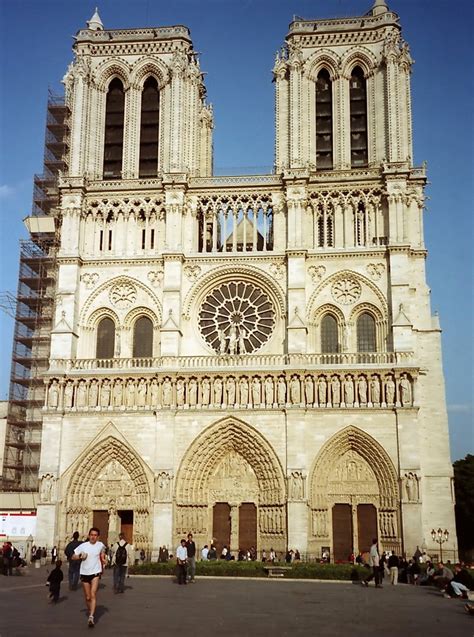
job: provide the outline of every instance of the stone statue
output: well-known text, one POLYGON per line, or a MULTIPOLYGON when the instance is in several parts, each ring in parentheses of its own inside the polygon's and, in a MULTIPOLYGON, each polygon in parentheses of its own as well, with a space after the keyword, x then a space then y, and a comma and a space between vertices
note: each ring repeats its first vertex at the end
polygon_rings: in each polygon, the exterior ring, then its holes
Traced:
POLYGON ((395 400, 395 384, 392 376, 390 374, 386 379, 385 388, 386 397, 386 401, 387 405, 394 404, 395 400))
POLYGON ((49 388, 48 395, 48 404, 50 408, 57 408, 59 403, 59 386, 58 382, 55 378, 51 384, 49 388))
POLYGON ((252 397, 253 405, 255 406, 259 406, 261 402, 261 392, 260 381, 259 379, 256 375, 252 380, 252 397))
POLYGON ((400 389, 400 399, 402 406, 409 406, 412 404, 411 389, 411 385, 406 373, 403 373, 401 377, 399 385, 400 389))
POLYGON ((245 344, 246 332, 242 327, 239 331, 238 344, 239 355, 240 354, 245 354, 246 352, 245 344))
POLYGON ((111 392, 111 388, 109 379, 103 379, 100 395, 100 406, 103 408, 108 408, 110 403, 111 392))
POLYGON ((204 378, 201 385, 202 399, 202 405, 209 405, 210 399, 210 383, 208 379, 209 378, 204 378))
POLYGON ((227 401, 228 406, 233 406, 235 403, 236 393, 236 389, 235 380, 233 377, 229 377, 226 381, 227 401))
POLYGON ((358 393, 359 403, 365 405, 367 404, 367 382, 364 376, 360 376, 358 382, 358 393))
POLYGON ((218 332, 219 342, 219 352, 221 355, 226 353, 226 341, 227 339, 224 330, 220 329, 218 332))
POLYGON ((238 343, 237 330, 236 326, 233 324, 231 326, 228 339, 229 343, 229 352, 232 356, 233 355, 237 353, 237 345, 238 343))
POLYGON ((284 377, 280 376, 278 380, 278 404, 283 406, 286 402, 286 382, 284 377))
POLYGON ((195 378, 191 378, 188 385, 188 402, 190 406, 196 406, 197 402, 197 381, 195 378))
POLYGON ((160 501, 169 501, 171 498, 171 478, 168 473, 163 471, 159 473, 156 479, 156 488, 157 499, 160 501))
POLYGON ((48 473, 43 476, 41 480, 40 494, 40 498, 42 502, 49 502, 52 500, 53 492, 53 488, 55 481, 54 476, 48 473))
POLYGON ((299 376, 294 375, 291 379, 290 384, 290 395, 292 404, 299 404, 300 402, 300 381, 298 377, 299 376))
POLYGON ((177 406, 181 407, 184 406, 185 398, 185 385, 184 380, 180 378, 180 379, 177 380, 176 387, 176 402, 177 406))
POLYGON ((321 376, 318 381, 318 400, 320 405, 325 405, 326 403, 327 388, 327 384, 326 380, 324 376, 321 376))
POLYGON ((248 397, 249 399, 248 392, 248 384, 247 379, 246 377, 242 377, 239 382, 240 398, 240 403, 243 407, 248 405, 248 397))
POLYGON ((88 405, 91 409, 97 407, 98 403, 98 398, 99 388, 98 383, 96 379, 93 379, 89 387, 89 396, 88 405))
POLYGON ((120 407, 122 406, 123 394, 123 387, 122 380, 120 379, 116 379, 114 384, 113 391, 113 406, 116 407, 120 407))
POLYGON ((272 406, 273 404, 273 390, 274 392, 273 384, 273 380, 271 376, 267 376, 264 381, 265 401, 267 406, 272 406))
POLYGON ((313 405, 314 401, 314 386, 312 377, 308 374, 305 378, 305 396, 306 404, 309 406, 313 405))
POLYGON ((214 404, 218 406, 221 406, 222 402, 222 381, 220 378, 216 378, 214 382, 214 404))
POLYGON ((373 375, 370 384, 371 400, 373 404, 380 404, 380 384, 379 379, 377 375, 373 375))
POLYGON ((142 408, 146 406, 147 388, 146 382, 144 378, 140 379, 140 380, 138 384, 137 391, 137 406, 142 408))
POLYGON ((151 407, 155 407, 158 405, 159 399, 159 387, 158 382, 156 378, 153 378, 150 384, 150 401, 151 407))
POLYGON ((344 381, 344 401, 346 405, 350 404, 350 405, 354 403, 354 387, 351 375, 347 375, 344 381))
POLYGON ((339 405, 340 403, 340 381, 338 376, 334 375, 331 379, 331 384, 332 404, 335 405, 339 405))
POLYGON ((407 473, 409 474, 405 474, 405 485, 407 497, 408 501, 413 502, 418 501, 418 479, 416 474, 412 472, 407 473))
POLYGON ((86 408, 88 403, 87 402, 87 382, 84 380, 80 380, 77 386, 76 393, 76 406, 79 410, 79 408, 86 408))
POLYGON ((163 382, 162 391, 163 395, 162 398, 163 406, 168 407, 171 405, 172 393, 172 385, 170 380, 167 376, 163 382))
POLYGON ((293 471, 290 476, 289 481, 289 498, 293 500, 299 500, 303 499, 304 495, 304 490, 303 477, 300 471, 293 471))
POLYGON ((133 380, 129 379, 127 382, 125 390, 126 394, 126 407, 129 408, 133 408, 135 405, 135 384, 133 380))
POLYGON ((73 407, 74 389, 74 385, 72 381, 68 380, 65 385, 64 392, 64 406, 66 409, 70 409, 73 407))

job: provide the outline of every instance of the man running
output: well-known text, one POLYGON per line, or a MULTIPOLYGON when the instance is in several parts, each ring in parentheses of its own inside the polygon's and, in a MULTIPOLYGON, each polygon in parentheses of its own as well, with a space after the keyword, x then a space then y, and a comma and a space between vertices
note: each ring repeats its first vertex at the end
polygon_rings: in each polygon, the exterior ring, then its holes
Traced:
POLYGON ((100 533, 99 528, 93 527, 89 530, 88 541, 83 543, 76 548, 72 557, 73 560, 81 560, 80 571, 80 575, 88 612, 88 627, 94 627, 94 616, 97 600, 97 593, 101 575, 106 563, 105 545, 98 540, 100 533))

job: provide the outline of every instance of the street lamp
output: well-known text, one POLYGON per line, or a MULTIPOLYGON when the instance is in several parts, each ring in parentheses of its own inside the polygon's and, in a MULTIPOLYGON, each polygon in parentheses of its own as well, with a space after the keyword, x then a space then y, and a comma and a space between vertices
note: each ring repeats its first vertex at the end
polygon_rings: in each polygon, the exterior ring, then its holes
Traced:
POLYGON ((431 534, 433 541, 439 544, 440 548, 440 561, 442 562, 443 561, 442 554, 442 544, 448 541, 449 535, 449 531, 445 529, 443 532, 441 528, 438 528, 437 532, 433 529, 432 528, 431 534))

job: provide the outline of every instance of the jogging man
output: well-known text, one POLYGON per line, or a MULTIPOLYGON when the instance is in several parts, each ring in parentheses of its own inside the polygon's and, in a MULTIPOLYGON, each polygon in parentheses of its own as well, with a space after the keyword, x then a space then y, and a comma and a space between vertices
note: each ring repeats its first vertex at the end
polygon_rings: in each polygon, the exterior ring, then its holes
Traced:
POLYGON ((81 560, 80 571, 80 575, 88 612, 88 627, 94 627, 94 616, 97 600, 97 593, 101 575, 106 563, 105 545, 98 540, 100 533, 99 528, 93 527, 89 530, 88 541, 83 543, 76 548, 72 557, 73 560, 81 560))

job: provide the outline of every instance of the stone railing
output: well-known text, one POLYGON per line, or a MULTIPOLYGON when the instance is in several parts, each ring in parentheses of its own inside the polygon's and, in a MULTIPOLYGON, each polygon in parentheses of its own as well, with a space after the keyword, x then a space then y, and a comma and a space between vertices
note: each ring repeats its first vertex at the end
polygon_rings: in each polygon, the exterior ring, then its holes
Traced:
POLYGON ((188 370, 193 371, 226 369, 233 368, 281 370, 290 369, 322 368, 340 366, 347 368, 372 366, 377 367, 385 366, 396 367, 414 366, 413 352, 348 352, 346 353, 308 354, 256 354, 201 356, 182 356, 178 357, 166 356, 150 358, 74 359, 51 359, 49 374, 53 375, 61 372, 90 371, 94 373, 99 373, 103 370, 113 370, 118 372, 122 370, 146 370, 159 372, 170 371, 188 370))
POLYGON ((388 372, 361 371, 353 372, 334 370, 324 372, 266 371, 226 372, 222 370, 184 375, 181 371, 171 374, 164 372, 129 376, 125 375, 110 375, 84 378, 81 374, 51 377, 47 381, 47 390, 44 408, 53 411, 63 410, 67 411, 114 410, 206 409, 237 408, 243 409, 326 408, 377 408, 412 407, 415 387, 415 375, 402 369, 388 372))

